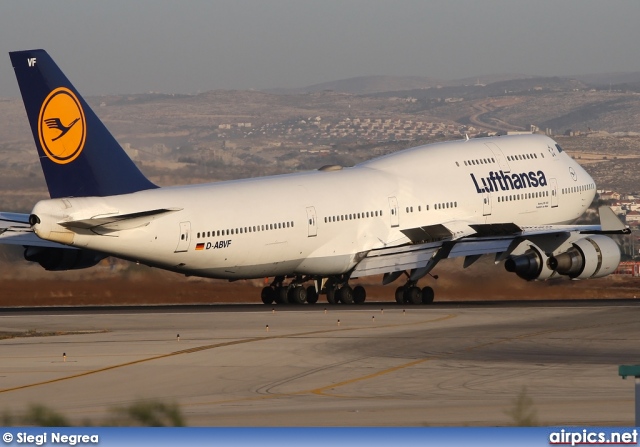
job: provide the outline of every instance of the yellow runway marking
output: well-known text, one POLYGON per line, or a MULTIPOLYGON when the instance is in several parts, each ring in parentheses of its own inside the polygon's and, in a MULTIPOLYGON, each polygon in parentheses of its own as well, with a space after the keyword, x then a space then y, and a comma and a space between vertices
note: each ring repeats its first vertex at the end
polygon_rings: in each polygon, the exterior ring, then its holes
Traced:
MULTIPOLYGON (((256 401, 306 395, 312 394, 320 396, 336 398, 342 398, 363 399, 362 396, 335 394, 328 391, 356 383, 377 378, 430 361, 446 358, 454 352, 449 353, 444 353, 416 360, 392 367, 373 373, 318 388, 287 393, 278 393, 266 395, 201 402, 187 404, 181 405, 185 407, 192 407, 208 405, 219 405, 232 403, 256 401)), ((490 342, 482 343, 466 347, 459 351, 469 351, 478 349, 497 344, 529 338, 549 333, 558 332, 562 332, 579 329, 584 329, 583 327, 577 328, 570 328, 543 330, 519 335, 490 342)), ((456 315, 448 315, 435 321, 440 321, 454 317, 456 315)), ((596 326, 596 325, 586 327, 588 328, 596 326)))
MULTIPOLYGON (((363 376, 347 380, 334 384, 294 394, 306 394, 310 393, 318 395, 343 398, 363 398, 358 396, 351 396, 329 393, 327 391, 362 381, 373 379, 407 368, 430 361, 440 359, 452 354, 453 353, 442 353, 444 354, 434 355, 427 358, 420 359, 363 376)), ((551 333, 562 332, 573 330, 595 328, 603 325, 594 324, 588 326, 557 329, 548 329, 519 335, 466 347, 463 351, 470 351, 507 342, 525 339, 551 333)))
POLYGON ((363 376, 351 379, 334 384, 318 388, 305 392, 314 394, 335 397, 347 397, 349 396, 344 396, 332 394, 327 394, 326 391, 341 387, 362 381, 373 379, 379 377, 407 368, 438 358, 439 357, 430 357, 428 358, 421 359, 393 367, 363 376))
MULTIPOLYGON (((34 383, 17 386, 0 390, 0 394, 36 387, 78 378, 125 367, 180 355, 201 352, 207 350, 260 341, 305 336, 323 334, 337 332, 342 332, 366 329, 370 329, 370 325, 346 328, 321 330, 298 333, 257 337, 207 345, 191 348, 132 361, 101 368, 71 375, 34 383)), ((433 319, 410 323, 393 324, 377 326, 377 328, 388 328, 438 322, 453 318, 457 315, 451 314, 433 319)))

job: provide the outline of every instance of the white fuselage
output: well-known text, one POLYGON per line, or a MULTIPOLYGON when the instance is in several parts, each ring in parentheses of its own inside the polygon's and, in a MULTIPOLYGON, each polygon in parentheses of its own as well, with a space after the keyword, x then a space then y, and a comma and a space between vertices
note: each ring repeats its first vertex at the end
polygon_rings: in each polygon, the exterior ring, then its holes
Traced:
POLYGON ((96 251, 189 275, 234 279, 294 274, 326 276, 348 272, 370 250, 410 243, 401 230, 458 221, 470 224, 513 223, 522 226, 570 223, 583 214, 595 196, 595 184, 592 178, 550 138, 536 135, 525 135, 447 142, 413 148, 339 170, 329 170, 190 186, 159 188, 119 196, 55 199, 38 202, 33 211, 42 221, 33 228, 41 238, 96 251), (137 213, 157 209, 174 210, 119 231, 71 230, 57 224, 71 220, 91 219, 101 216, 137 213))

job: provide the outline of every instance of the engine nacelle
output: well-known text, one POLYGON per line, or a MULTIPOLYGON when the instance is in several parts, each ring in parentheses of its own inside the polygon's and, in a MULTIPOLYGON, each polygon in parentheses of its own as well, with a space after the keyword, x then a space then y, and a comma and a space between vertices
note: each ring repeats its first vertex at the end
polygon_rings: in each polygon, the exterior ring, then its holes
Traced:
POLYGON ((548 258, 544 252, 532 243, 523 254, 509 257, 505 262, 505 269, 510 272, 516 273, 521 278, 529 281, 534 280, 542 280, 550 278, 555 272, 547 267, 547 260, 548 258))
POLYGON ((59 271, 81 269, 88 268, 94 266, 108 256, 101 253, 89 250, 29 246, 25 248, 24 257, 27 261, 39 263, 45 270, 52 271, 59 271))
POLYGON ((620 250, 616 242, 607 236, 601 235, 595 235, 579 239, 574 242, 572 247, 565 252, 556 256, 550 257, 547 262, 548 267, 560 274, 568 276, 575 279, 599 278, 613 273, 619 264, 621 255, 620 250))

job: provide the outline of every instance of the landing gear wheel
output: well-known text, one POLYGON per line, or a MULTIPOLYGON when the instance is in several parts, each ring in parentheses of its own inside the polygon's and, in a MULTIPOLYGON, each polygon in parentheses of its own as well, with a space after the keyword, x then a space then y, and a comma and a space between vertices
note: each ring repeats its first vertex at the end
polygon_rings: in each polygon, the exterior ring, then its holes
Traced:
POLYGON ((366 291, 364 287, 360 285, 357 285, 353 290, 353 300, 355 304, 361 304, 365 302, 366 298, 366 291))
POLYGON ((339 290, 339 295, 340 301, 344 304, 352 304, 354 303, 354 299, 353 290, 350 286, 346 285, 339 290))
POLYGON ((264 287, 261 292, 261 298, 263 303, 267 305, 268 305, 272 304, 275 300, 276 299, 276 295, 275 290, 271 287, 264 287))
POLYGON ((316 291, 315 286, 308 286, 306 290, 306 299, 308 304, 313 304, 317 303, 318 299, 318 294, 316 291))
POLYGON ((290 303, 295 304, 304 304, 306 300, 307 296, 305 287, 300 286, 296 286, 288 290, 288 299, 290 303))
POLYGON ((276 290, 276 302, 279 304, 288 304, 288 288, 286 287, 278 287, 276 290))
POLYGON ((427 286, 422 289, 422 304, 429 304, 433 303, 434 299, 434 291, 431 287, 427 286))
POLYGON ((422 303, 422 294, 421 289, 415 286, 413 286, 406 289, 404 299, 410 304, 417 305, 422 303))
POLYGON ((404 287, 398 287, 395 292, 395 299, 398 304, 404 304, 404 291, 405 291, 404 287))
POLYGON ((337 296, 336 289, 334 288, 328 288, 326 292, 326 294, 327 302, 330 304, 336 304, 337 302, 337 296))

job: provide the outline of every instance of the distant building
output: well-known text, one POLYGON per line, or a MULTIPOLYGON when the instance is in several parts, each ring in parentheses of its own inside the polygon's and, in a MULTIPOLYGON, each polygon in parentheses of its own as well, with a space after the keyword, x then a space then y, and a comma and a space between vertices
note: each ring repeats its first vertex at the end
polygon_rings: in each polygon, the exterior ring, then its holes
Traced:
POLYGON ((637 277, 640 276, 640 262, 634 261, 625 261, 620 263, 618 267, 613 274, 626 275, 637 277))
POLYGON ((626 223, 631 226, 636 226, 640 224, 640 212, 636 211, 628 211, 626 214, 626 223))
POLYGON ((614 191, 603 190, 599 190, 598 193, 600 197, 601 200, 614 200, 619 201, 621 197, 621 194, 614 191))

